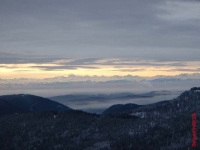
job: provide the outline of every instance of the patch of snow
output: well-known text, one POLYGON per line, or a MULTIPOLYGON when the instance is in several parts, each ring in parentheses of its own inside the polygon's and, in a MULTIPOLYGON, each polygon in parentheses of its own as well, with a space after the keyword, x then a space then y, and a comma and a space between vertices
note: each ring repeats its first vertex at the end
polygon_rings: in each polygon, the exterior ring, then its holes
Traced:
POLYGON ((142 118, 146 118, 146 112, 136 112, 131 114, 132 116, 136 116, 142 118))

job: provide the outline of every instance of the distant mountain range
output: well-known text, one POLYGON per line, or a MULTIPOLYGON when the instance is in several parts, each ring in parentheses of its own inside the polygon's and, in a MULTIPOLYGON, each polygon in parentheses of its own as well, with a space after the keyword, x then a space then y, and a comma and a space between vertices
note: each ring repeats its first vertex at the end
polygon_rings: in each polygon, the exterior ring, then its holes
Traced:
POLYGON ((0 115, 5 114, 21 113, 34 112, 39 112, 43 111, 50 110, 62 111, 72 109, 70 108, 57 102, 52 101, 48 99, 32 95, 18 94, 20 95, 10 95, 0 96, 0 115))
POLYGON ((62 83, 60 82, 67 83, 88 83, 99 82, 97 83, 106 82, 112 82, 110 83, 117 82, 142 82, 140 83, 147 82, 169 82, 176 81, 174 82, 187 81, 193 81, 200 80, 200 73, 194 73, 192 74, 181 74, 173 76, 166 76, 162 75, 150 77, 134 76, 130 75, 124 76, 109 76, 111 77, 103 76, 82 76, 70 75, 66 77, 64 76, 60 76, 51 78, 37 79, 22 78, 8 79, 0 79, 0 84, 39 84, 58 83, 62 83))
POLYGON ((200 73, 194 74, 182 74, 174 76, 163 76, 145 77, 128 75, 126 76, 79 76, 74 75, 53 77, 54 78, 34 79, 24 78, 4 79, 0 79, 0 95, 7 94, 7 95, 24 93, 26 94, 39 95, 43 97, 51 97, 59 95, 69 94, 92 93, 106 93, 106 94, 115 92, 119 93, 126 92, 141 92, 158 91, 161 89, 171 91, 184 91, 193 86, 198 86, 200 83, 200 73))

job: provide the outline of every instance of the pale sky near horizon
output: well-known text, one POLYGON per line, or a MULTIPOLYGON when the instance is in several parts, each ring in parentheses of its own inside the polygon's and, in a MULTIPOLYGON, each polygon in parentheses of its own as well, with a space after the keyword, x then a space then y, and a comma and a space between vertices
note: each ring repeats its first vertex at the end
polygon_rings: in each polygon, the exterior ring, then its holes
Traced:
POLYGON ((145 76, 168 75, 176 75, 182 73, 200 73, 200 15, 200 1, 196 0, 153 0, 149 1, 141 0, 76 0, 16 0, 0 0, 0 78, 6 79, 9 78, 43 78, 59 76, 66 76, 70 74, 81 75, 102 75, 109 76, 118 75, 123 76, 128 74, 133 75, 145 76))

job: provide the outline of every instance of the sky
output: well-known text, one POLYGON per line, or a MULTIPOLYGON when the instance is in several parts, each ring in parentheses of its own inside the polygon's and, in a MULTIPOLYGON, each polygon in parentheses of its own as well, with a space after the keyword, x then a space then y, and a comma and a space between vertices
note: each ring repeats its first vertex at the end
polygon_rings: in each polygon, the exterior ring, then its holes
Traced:
POLYGON ((67 76, 71 74, 82 76, 88 75, 107 76, 112 76, 117 75, 121 76, 132 75, 145 76, 143 77, 162 75, 177 75, 183 73, 200 73, 200 35, 200 1, 196 0, 153 0, 149 1, 143 0, 65 0, 0 0, 0 79, 27 78, 33 78, 37 79, 48 78, 59 76, 67 76))

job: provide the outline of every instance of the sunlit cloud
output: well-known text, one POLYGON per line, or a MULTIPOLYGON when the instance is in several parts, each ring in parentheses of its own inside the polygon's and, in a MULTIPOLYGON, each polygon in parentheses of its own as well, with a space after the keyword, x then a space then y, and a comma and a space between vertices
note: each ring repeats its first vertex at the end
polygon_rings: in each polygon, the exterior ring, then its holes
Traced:
MULTIPOLYGON (((147 60, 137 60, 129 58, 125 59, 121 58, 83 58, 57 59, 58 60, 52 59, 53 60, 48 59, 48 62, 37 62, 38 59, 34 59, 35 63, 30 63, 33 61, 28 62, 28 58, 26 58, 27 63, 15 63, 1 64, 0 67, 1 74, 0 77, 3 78, 13 78, 21 76, 25 78, 29 77, 36 78, 53 77, 62 75, 67 76, 71 74, 86 76, 84 75, 94 76, 92 75, 103 76, 101 75, 110 76, 117 75, 124 76, 128 74, 133 75, 145 76, 168 75, 174 75, 187 72, 192 73, 198 72, 200 71, 198 67, 200 65, 200 61, 191 61, 193 62, 183 61, 179 62, 173 61, 169 61, 163 62, 165 61, 147 60)), ((25 59, 21 58, 22 62, 25 59)))

